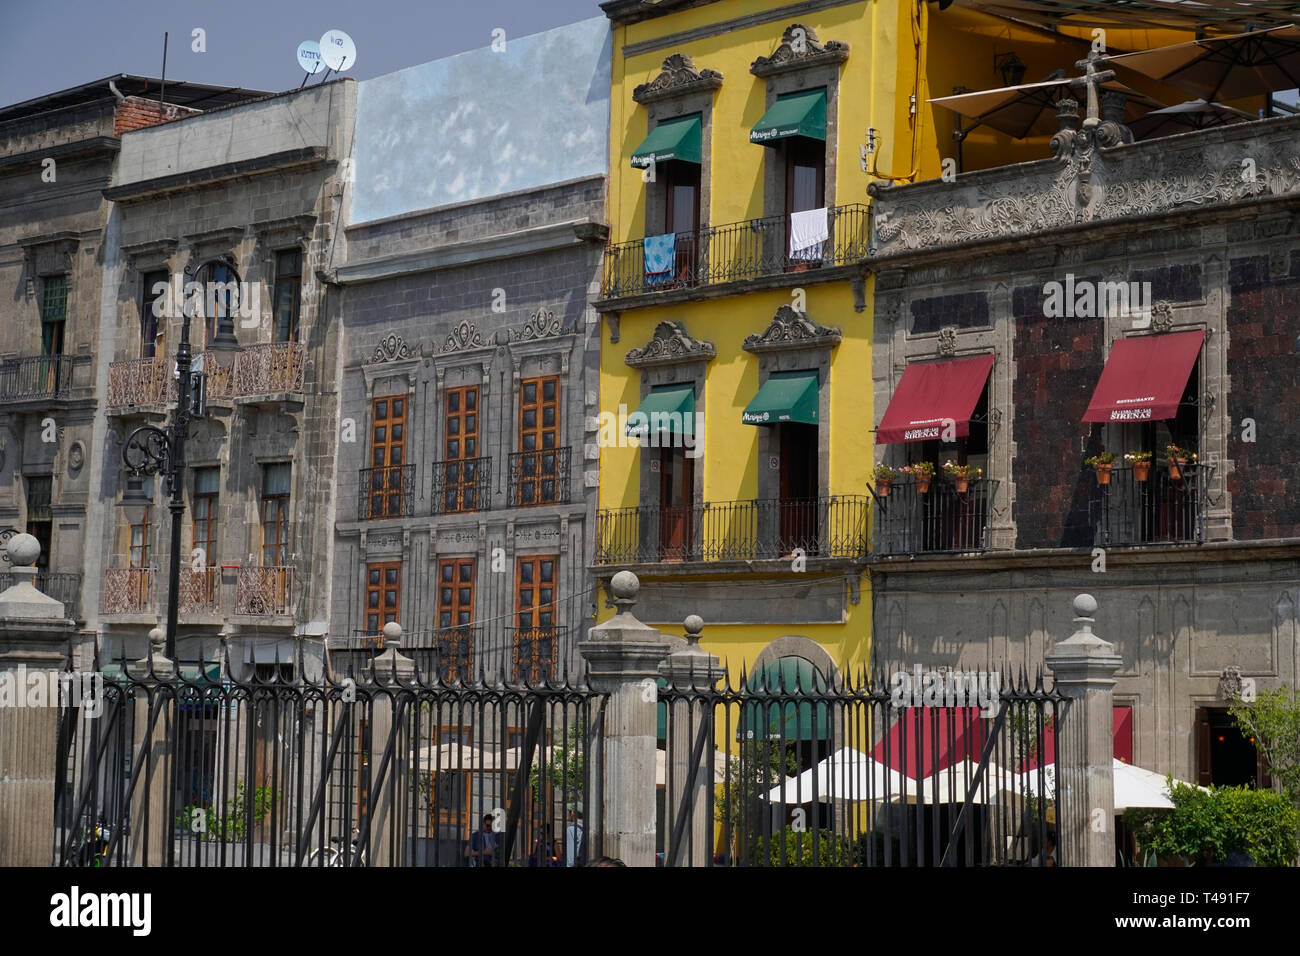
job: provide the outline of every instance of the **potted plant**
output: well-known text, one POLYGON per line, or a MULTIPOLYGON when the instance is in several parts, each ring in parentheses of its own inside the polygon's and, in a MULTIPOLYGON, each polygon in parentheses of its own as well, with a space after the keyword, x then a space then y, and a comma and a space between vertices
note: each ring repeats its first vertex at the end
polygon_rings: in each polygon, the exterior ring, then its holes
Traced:
POLYGON ((893 484, 898 478, 899 472, 885 464, 878 464, 875 469, 876 492, 879 497, 884 498, 888 496, 893 484))
POLYGON ((982 469, 974 466, 958 464, 950 460, 944 464, 944 472, 953 481, 956 491, 960 494, 965 494, 968 490, 970 480, 982 477, 982 469))
POLYGON ((1152 454, 1148 450, 1125 453, 1124 458, 1132 467, 1135 481, 1144 482, 1148 480, 1151 464, 1152 454))
POLYGON ((1171 479, 1177 481, 1181 479, 1182 468, 1189 463, 1195 463, 1197 459, 1196 454, 1172 443, 1166 446, 1166 457, 1171 479))
POLYGON ((1085 465, 1095 468, 1098 484, 1107 486, 1110 482, 1111 472, 1117 457, 1112 452, 1103 451, 1098 454, 1085 459, 1085 465))
POLYGON ((935 473, 935 465, 928 460, 904 466, 900 472, 910 477, 914 482, 918 493, 923 494, 928 492, 935 473))

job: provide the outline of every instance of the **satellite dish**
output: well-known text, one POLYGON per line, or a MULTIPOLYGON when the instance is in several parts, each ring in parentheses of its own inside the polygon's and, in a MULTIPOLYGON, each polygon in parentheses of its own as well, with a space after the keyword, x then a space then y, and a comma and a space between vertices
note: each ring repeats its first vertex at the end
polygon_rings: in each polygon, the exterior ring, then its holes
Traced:
POLYGON ((356 57, 356 47, 350 36, 341 30, 330 30, 323 35, 319 43, 320 55, 327 67, 336 72, 342 72, 354 66, 356 57))
POLYGON ((320 46, 317 41, 307 40, 299 44, 297 51, 297 60, 302 69, 309 75, 313 75, 324 68, 320 51, 320 46))

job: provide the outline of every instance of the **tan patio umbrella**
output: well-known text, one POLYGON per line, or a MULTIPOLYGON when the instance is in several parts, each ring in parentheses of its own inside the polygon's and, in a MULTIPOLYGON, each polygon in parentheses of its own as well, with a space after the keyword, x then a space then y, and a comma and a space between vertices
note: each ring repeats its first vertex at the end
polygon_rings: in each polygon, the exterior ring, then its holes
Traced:
POLYGON ((453 742, 435 746, 429 744, 417 751, 417 758, 421 769, 437 771, 495 772, 501 770, 512 770, 516 765, 513 757, 514 751, 508 751, 503 755, 485 751, 475 746, 453 742))
POLYGON ((1127 68, 1209 101, 1237 99, 1300 87, 1300 30, 1294 24, 1219 38, 1202 39, 1176 45, 1109 57, 1110 65, 1127 68))
POLYGON ((1177 134, 1190 131, 1234 124, 1255 119, 1251 114, 1217 103, 1196 99, 1173 106, 1149 112, 1129 124, 1135 138, 1139 140, 1177 134))
MULTIPOLYGON (((1038 135, 1053 135, 1059 128, 1055 104, 1058 99, 1071 94, 1071 79, 1065 78, 930 99, 930 103, 937 104, 976 121, 976 125, 984 125, 1018 139, 1038 135)), ((1100 89, 1122 92, 1128 97, 1125 118, 1126 123, 1152 109, 1161 108, 1162 104, 1115 80, 1100 83, 1100 89)), ((1086 99, 1081 89, 1073 98, 1082 102, 1086 99)))

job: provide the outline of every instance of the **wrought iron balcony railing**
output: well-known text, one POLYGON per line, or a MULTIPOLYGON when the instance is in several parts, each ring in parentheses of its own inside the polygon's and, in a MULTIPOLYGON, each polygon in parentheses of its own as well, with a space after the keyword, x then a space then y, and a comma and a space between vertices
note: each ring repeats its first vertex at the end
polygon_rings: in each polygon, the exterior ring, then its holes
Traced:
MULTIPOLYGON (((406 632, 401 639, 400 652, 414 661, 421 675, 447 682, 473 682, 482 677, 535 683, 559 676, 560 663, 568 652, 569 628, 563 624, 525 628, 469 624, 454 627, 406 632)), ((328 641, 333 670, 339 674, 364 672, 371 660, 386 648, 383 633, 355 629, 349 637, 331 637, 328 641)))
POLYGON ((1157 462, 1141 473, 1130 467, 1115 467, 1110 471, 1108 484, 1098 484, 1090 506, 1096 544, 1102 547, 1202 541, 1205 493, 1213 466, 1204 464, 1183 464, 1177 466, 1177 478, 1165 462, 1157 462))
POLYGON ((361 469, 359 477, 359 520, 373 520, 413 516, 414 509, 415 465, 408 464, 361 469))
POLYGON ((866 555, 869 500, 866 496, 847 495, 803 500, 772 499, 705 503, 699 506, 667 507, 651 506, 599 511, 597 515, 595 564, 603 564, 780 559, 792 556, 835 558, 854 558, 866 555))
POLYGON ((244 615, 273 616, 293 614, 293 594, 294 568, 287 566, 271 566, 267 567, 242 567, 237 570, 235 613, 244 615))
MULTIPOLYGON (((81 619, 80 602, 82 575, 78 573, 50 572, 39 569, 34 584, 36 589, 54 599, 62 602, 65 606, 65 615, 75 619, 81 619)), ((17 583, 17 579, 10 571, 0 571, 0 592, 17 583)))
POLYGON ((160 357, 110 362, 107 401, 107 407, 117 409, 161 403, 174 396, 175 386, 171 385, 173 361, 160 357))
POLYGON ((285 393, 300 393, 304 391, 305 368, 305 345, 294 342, 261 343, 248 346, 236 355, 233 373, 233 386, 235 395, 241 397, 285 393))
POLYGON ((101 607, 103 614, 137 614, 148 613, 154 610, 154 591, 157 569, 152 567, 131 567, 127 568, 109 568, 104 570, 104 585, 101 607))
POLYGON ((179 585, 179 611, 180 615, 199 614, 220 614, 221 580, 221 572, 219 567, 209 567, 195 568, 182 568, 179 585))
POLYGON ((15 358, 0 362, 0 401, 27 401, 64 399, 71 396, 74 386, 74 373, 90 365, 90 356, 53 355, 15 358))
POLYGON ((432 490, 432 514, 453 514, 489 510, 491 506, 490 478, 491 474, 491 459, 487 457, 434 462, 432 466, 433 475, 432 490))
POLYGON ((526 507, 545 504, 565 504, 570 502, 570 447, 566 447, 511 453, 510 460, 508 502, 511 507, 526 507))
POLYGON ((966 489, 959 491, 957 485, 945 476, 937 475, 923 493, 913 481, 894 483, 886 496, 879 499, 875 520, 875 552, 880 555, 979 551, 989 549, 992 506, 998 483, 995 479, 970 479, 966 489))
POLYGON ((551 625, 526 628, 508 628, 509 642, 512 652, 512 680, 533 684, 551 680, 558 676, 557 666, 560 649, 567 641, 568 629, 564 626, 551 625))
POLYGON ((647 274, 643 239, 610 245, 606 250, 601 296, 610 298, 795 272, 853 263, 867 257, 870 239, 869 207, 864 204, 848 204, 827 208, 828 236, 817 250, 797 251, 792 257, 789 245, 789 216, 782 215, 712 226, 674 234, 674 261, 669 272, 647 274))

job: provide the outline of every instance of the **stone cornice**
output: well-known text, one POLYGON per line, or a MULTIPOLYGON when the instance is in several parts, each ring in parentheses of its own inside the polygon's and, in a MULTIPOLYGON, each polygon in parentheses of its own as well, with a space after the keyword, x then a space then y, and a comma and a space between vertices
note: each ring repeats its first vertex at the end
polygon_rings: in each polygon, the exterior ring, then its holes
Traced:
POLYGON ((696 68, 691 58, 685 54, 675 53, 664 59, 660 74, 649 83, 637 85, 632 93, 634 101, 642 105, 662 100, 704 91, 712 91, 721 87, 723 80, 722 74, 714 70, 696 68))
POLYGON ((710 362, 716 355, 716 348, 712 342, 697 340, 690 336, 681 322, 662 321, 657 326, 651 339, 644 347, 630 350, 625 358, 625 363, 632 368, 644 368, 667 365, 676 365, 691 362, 710 362))
POLYGON ((842 332, 839 328, 821 326, 811 321, 805 313, 797 312, 789 305, 782 305, 777 311, 771 322, 763 332, 747 336, 742 346, 745 351, 755 354, 805 348, 832 348, 842 340, 842 332))
POLYGON ((103 190, 103 196, 111 201, 126 202, 146 199, 167 193, 272 172, 279 172, 294 168, 306 168, 326 165, 329 161, 325 147, 311 146, 194 170, 111 187, 103 190))
POLYGON ((780 45, 769 57, 760 56, 751 64, 750 73, 760 77, 766 77, 790 71, 841 63, 848 59, 849 47, 847 43, 836 41, 819 42, 813 29, 803 24, 793 23, 784 31, 780 45))

